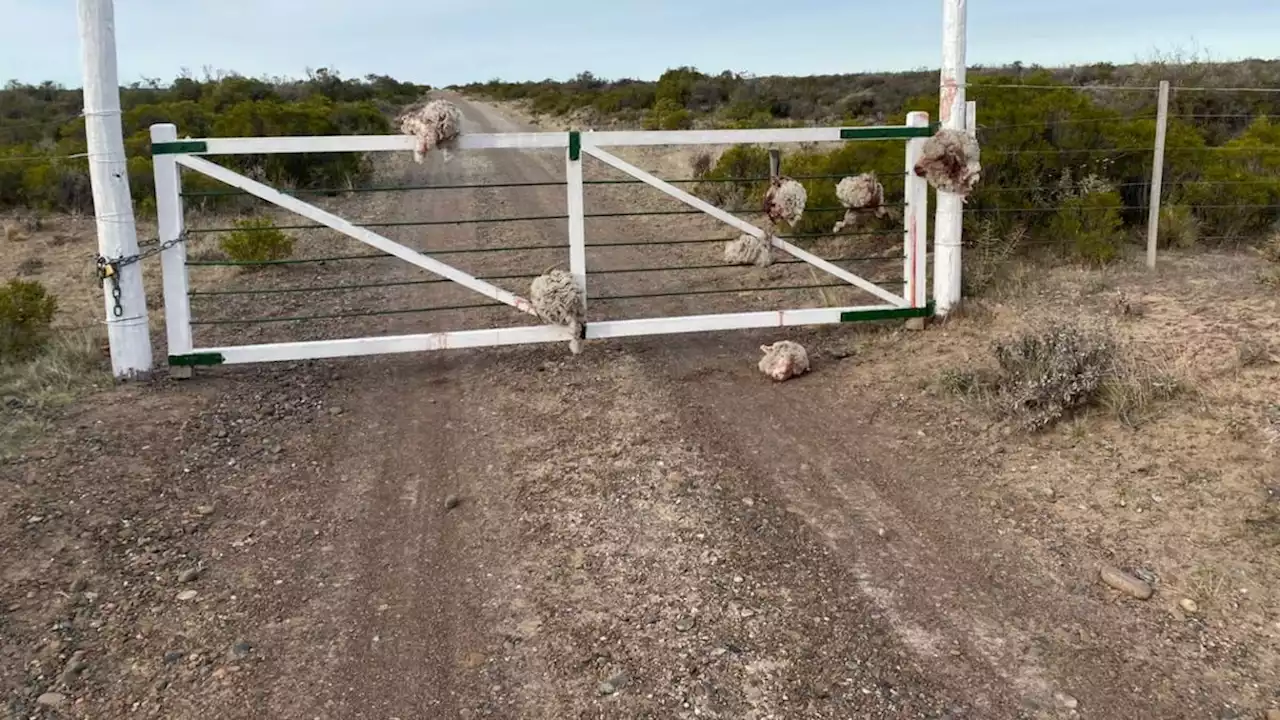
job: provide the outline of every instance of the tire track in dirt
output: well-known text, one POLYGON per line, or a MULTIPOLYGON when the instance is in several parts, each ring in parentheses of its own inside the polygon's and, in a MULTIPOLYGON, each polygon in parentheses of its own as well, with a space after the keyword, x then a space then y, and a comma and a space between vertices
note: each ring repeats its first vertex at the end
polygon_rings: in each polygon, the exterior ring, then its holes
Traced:
MULTIPOLYGON (((745 464, 744 473, 766 480, 758 490, 782 504, 827 541, 841 562, 857 576, 860 588, 891 618, 901 638, 929 658, 941 676, 965 675, 987 682, 968 689, 998 693, 1001 684, 1013 689, 1025 710, 1047 718, 1066 711, 1060 693, 1076 699, 1087 717, 1212 717, 1226 701, 1211 681, 1187 682, 1200 674, 1186 659, 1163 651, 1159 632, 1134 620, 1132 614, 1099 598, 1086 578, 1093 568, 1061 568, 1010 540, 964 488, 981 481, 970 464, 976 449, 949 446, 935 419, 921 416, 903 395, 887 397, 854 390, 856 370, 829 359, 816 365, 817 374, 776 387, 760 383, 747 363, 756 344, 747 336, 718 346, 701 337, 678 349, 656 347, 646 352, 645 367, 656 375, 687 364, 690 353, 698 356, 702 369, 682 384, 680 413, 701 440, 745 464)), ((833 332, 788 332, 822 357, 833 332)))

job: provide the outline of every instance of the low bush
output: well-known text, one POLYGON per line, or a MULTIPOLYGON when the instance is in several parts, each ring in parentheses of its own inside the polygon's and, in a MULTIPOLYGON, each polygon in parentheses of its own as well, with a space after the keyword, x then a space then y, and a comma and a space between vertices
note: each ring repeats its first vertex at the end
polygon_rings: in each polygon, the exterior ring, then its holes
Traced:
POLYGON ((1162 207, 1158 221, 1157 238, 1158 245, 1162 247, 1186 249, 1194 247, 1198 242, 1200 235, 1201 223, 1190 206, 1176 204, 1162 207))
POLYGON ((0 361, 12 361, 26 359, 37 354, 49 337, 52 322, 57 310, 56 298, 49 294, 40 282, 15 279, 0 287, 0 361))
POLYGON ((226 234, 219 243, 220 247, 229 259, 238 262, 268 262, 286 259, 293 254, 296 239, 277 228, 273 221, 266 217, 252 217, 238 220, 234 223, 236 229, 226 234))
POLYGON ((1077 257, 1090 263, 1105 264, 1118 257, 1123 236, 1122 200, 1110 183, 1090 174, 1078 183, 1069 185, 1069 178, 1065 178, 1059 197, 1058 207, 1050 222, 1049 231, 1054 238, 1072 250, 1077 257))
POLYGON ((993 351, 999 368, 995 398, 1002 413, 1017 420, 1027 430, 1041 430, 1098 400, 1104 381, 1114 372, 1117 352, 1115 340, 1108 331, 1088 330, 1069 324, 1053 324, 1043 329, 1029 331, 1012 338, 994 343, 993 351))

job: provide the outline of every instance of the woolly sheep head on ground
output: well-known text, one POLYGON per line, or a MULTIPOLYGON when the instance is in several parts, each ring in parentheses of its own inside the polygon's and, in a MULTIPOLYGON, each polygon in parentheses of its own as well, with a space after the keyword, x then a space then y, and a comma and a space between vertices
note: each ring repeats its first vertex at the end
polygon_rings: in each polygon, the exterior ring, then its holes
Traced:
POLYGON ((460 133, 461 129, 462 114, 457 106, 445 100, 435 99, 420 105, 412 106, 403 113, 399 120, 401 131, 417 138, 418 143, 414 150, 415 161, 421 163, 426 154, 438 147, 447 148, 460 133))
POLYGON ((805 348, 796 342, 783 340, 771 345, 762 345, 760 348, 764 355, 758 363, 758 368, 761 372, 775 381, 781 382, 806 373, 810 370, 809 360, 805 348))
POLYGON ((980 149, 976 139, 966 131, 947 128, 943 128, 925 143, 921 157, 914 169, 915 174, 924 177, 935 189, 967 197, 979 180, 981 172, 980 149))
POLYGON ((755 265, 759 267, 767 267, 773 263, 770 237, 763 238, 750 234, 743 234, 738 239, 727 242, 724 251, 724 259, 726 263, 737 265, 755 265))
POLYGON ((803 214, 807 200, 807 192, 802 184, 790 178, 783 176, 777 176, 772 179, 764 199, 764 212, 775 225, 781 222, 785 222, 789 225, 794 226, 799 222, 803 214))
POLYGON ((585 313, 585 297, 571 273, 557 269, 541 275, 533 280, 530 287, 530 301, 535 312, 545 322, 568 327, 571 335, 570 348, 573 354, 580 354, 582 347, 582 332, 585 313))
POLYGON ((856 176, 845 177, 837 184, 836 191, 837 198, 847 210, 842 220, 835 225, 833 232, 838 233, 847 227, 855 227, 860 217, 872 215, 883 218, 889 213, 884 204, 884 188, 873 171, 856 176))

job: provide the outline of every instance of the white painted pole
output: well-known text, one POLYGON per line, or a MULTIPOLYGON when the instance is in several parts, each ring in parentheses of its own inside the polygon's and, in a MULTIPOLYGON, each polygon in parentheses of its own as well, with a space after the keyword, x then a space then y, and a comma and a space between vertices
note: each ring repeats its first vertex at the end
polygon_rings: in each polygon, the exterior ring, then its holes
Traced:
MULTIPOLYGON (((83 90, 88 158, 100 255, 110 261, 137 254, 138 246, 123 141, 112 0, 78 0, 78 16, 84 86, 83 90)), ((106 320, 113 372, 117 378, 131 378, 151 370, 152 360, 147 310, 140 263, 133 263, 120 269, 117 278, 104 280, 106 320), (114 281, 119 283, 120 292, 118 316, 112 291, 114 281)))
MULTIPOLYGON (((961 299, 961 254, 963 197, 952 193, 937 191, 937 202, 934 256, 934 298, 936 315, 945 316, 961 299)), ((940 123, 946 128, 961 130, 965 129, 966 38, 967 0, 943 0, 943 53, 940 83, 940 123)))
POLYGON ((1147 237, 1147 254, 1146 263, 1148 267, 1153 269, 1156 265, 1159 224, 1161 214, 1163 171, 1168 121, 1168 110, 1170 87, 1169 81, 1160 81, 1159 88, 1154 154, 1151 180, 1147 237))
MULTIPOLYGON (((928 182, 914 173, 914 168, 921 156, 926 142, 926 138, 915 138, 906 141, 905 156, 906 177, 904 195, 905 206, 904 221, 904 297, 912 307, 925 307, 927 300, 926 274, 928 215, 928 182)), ((928 112, 912 112, 907 115, 907 125, 913 127, 929 127, 929 116, 928 112)), ((924 327, 922 322, 908 322, 909 327, 924 327)))
MULTIPOLYGON (((169 356, 192 353, 193 345, 185 242, 180 242, 161 252, 166 330, 169 356)), ((174 155, 162 154, 153 157, 159 239, 163 243, 182 236, 184 227, 180 171, 174 155)), ((177 128, 172 124, 151 125, 150 134, 153 143, 178 141, 177 128)), ((170 366, 169 375, 174 378, 190 378, 193 371, 190 366, 170 366)))
POLYGON ((965 127, 971 137, 977 138, 977 102, 972 100, 966 100, 966 114, 965 127))
POLYGON ((583 295, 584 305, 586 301, 587 281, 585 240, 584 189, 584 180, 580 141, 571 141, 566 157, 567 205, 570 271, 583 295))

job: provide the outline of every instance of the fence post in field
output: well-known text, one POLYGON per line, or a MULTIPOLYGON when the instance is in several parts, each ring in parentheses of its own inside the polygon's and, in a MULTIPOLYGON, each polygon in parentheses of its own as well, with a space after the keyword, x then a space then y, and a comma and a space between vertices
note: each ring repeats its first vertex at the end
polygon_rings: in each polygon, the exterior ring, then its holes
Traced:
MULTIPOLYGON (((162 276, 168 356, 172 357, 191 354, 193 347, 185 242, 179 242, 161 251, 162 276)), ((159 239, 163 243, 182 237, 185 231, 179 167, 171 154, 153 155, 153 164, 159 239)), ((176 125, 171 124, 151 125, 150 132, 152 143, 174 142, 178 140, 176 125)), ((190 366, 170 365, 169 377, 179 379, 191 378, 193 370, 190 366)))
POLYGON ((771 179, 775 178, 780 175, 780 150, 776 149, 771 149, 768 151, 769 163, 769 175, 771 179))
POLYGON ((1168 109, 1170 89, 1170 81, 1161 81, 1159 85, 1158 103, 1153 161, 1151 181, 1147 235, 1147 252, 1146 263, 1149 268, 1154 268, 1156 264, 1159 223, 1161 214, 1163 171, 1168 120, 1168 109))
MULTIPOLYGON (((940 82, 940 123, 945 129, 964 130, 966 117, 965 87, 966 81, 966 42, 967 0, 943 0, 943 55, 940 82)), ((934 243, 934 290, 935 312, 944 317, 961 299, 961 254, 963 197, 953 193, 938 191, 934 243)))
POLYGON ((152 352, 141 263, 135 262, 118 267, 110 263, 139 253, 123 140, 112 0, 78 0, 78 19, 83 77, 84 114, 87 143, 87 154, 94 206, 100 258, 107 262, 102 283, 105 298, 106 320, 113 374, 118 378, 131 378, 152 370, 152 352))

